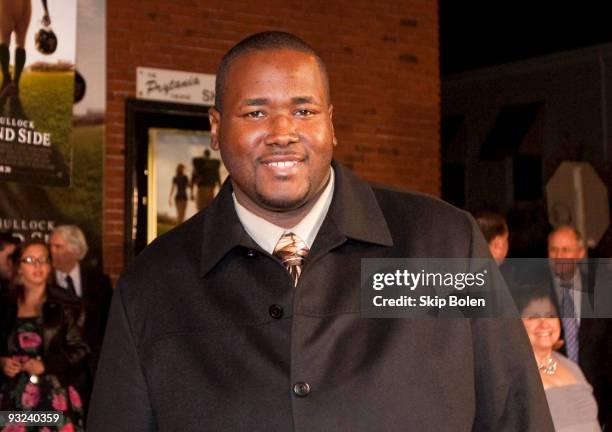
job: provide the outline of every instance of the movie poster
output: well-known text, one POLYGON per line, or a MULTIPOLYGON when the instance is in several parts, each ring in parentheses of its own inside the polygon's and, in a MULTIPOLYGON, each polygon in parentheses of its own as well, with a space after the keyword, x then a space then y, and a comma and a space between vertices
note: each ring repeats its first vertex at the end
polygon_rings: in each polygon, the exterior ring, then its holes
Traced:
POLYGON ((167 129, 149 129, 148 182, 149 197, 148 208, 147 239, 149 243, 159 235, 163 234, 209 205, 218 192, 228 173, 220 157, 220 153, 210 147, 210 132, 167 129))
POLYGON ((66 0, 46 2, 33 0, 25 1, 3 2, 0 11, 0 35, 11 34, 10 44, 3 40, 0 49, 0 59, 2 74, 2 83, 0 89, 0 180, 42 185, 66 186, 70 185, 70 164, 71 160, 70 137, 72 121, 72 106, 74 95, 74 77, 76 30, 76 0, 66 0))
MULTIPOLYGON (((42 54, 36 47, 36 35, 43 26, 44 9, 41 0, 31 0, 32 13, 25 45, 26 60, 19 81, 19 91, 10 90, 4 94, 3 113, 0 117, 4 123, 4 139, 0 139, 0 166, 6 171, 0 174, 0 230, 11 232, 22 240, 34 237, 46 238, 56 225, 74 223, 83 229, 90 247, 87 259, 91 264, 100 265, 102 237, 102 183, 104 156, 105 73, 105 26, 106 0, 75 0, 47 1, 50 26, 57 39, 57 46, 53 54, 42 54), (7 142, 7 135, 7 127, 14 129, 14 141, 7 142), (19 143, 20 126, 25 140, 32 139, 31 143, 19 143)), ((10 57, 9 71, 14 84, 16 41, 14 31, 9 51, 10 57)))

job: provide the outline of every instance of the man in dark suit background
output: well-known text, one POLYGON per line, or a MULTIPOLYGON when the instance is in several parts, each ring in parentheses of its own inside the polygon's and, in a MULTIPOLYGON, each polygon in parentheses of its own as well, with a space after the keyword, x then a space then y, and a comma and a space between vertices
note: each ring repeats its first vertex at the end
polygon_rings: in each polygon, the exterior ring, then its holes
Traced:
POLYGON ((594 289, 597 266, 586 261, 587 249, 581 234, 572 226, 562 225, 553 230, 548 237, 548 256, 550 263, 550 279, 552 293, 561 316, 564 344, 561 350, 567 357, 579 364, 586 378, 593 387, 599 410, 599 419, 603 426, 612 427, 612 330, 609 319, 591 318, 596 299, 594 289))
POLYGON ((85 316, 83 327, 85 339, 91 349, 86 380, 82 385, 82 390, 85 403, 89 399, 95 370, 105 331, 112 294, 112 286, 108 276, 96 270, 81 264, 86 255, 88 248, 85 237, 81 229, 75 225, 60 225, 55 228, 50 236, 49 243, 56 283, 83 301, 85 316))
POLYGON ((230 176, 210 206, 145 249, 122 276, 114 295, 90 410, 89 431, 215 430, 318 431, 418 430, 423 431, 553 431, 533 355, 520 321, 504 319, 445 320, 367 319, 361 317, 360 271, 362 258, 423 257, 487 257, 487 245, 469 215, 429 196, 371 187, 332 159, 335 138, 327 72, 321 59, 308 44, 288 33, 266 32, 244 39, 224 56, 217 75, 215 108, 210 110, 212 148, 219 149, 230 176))

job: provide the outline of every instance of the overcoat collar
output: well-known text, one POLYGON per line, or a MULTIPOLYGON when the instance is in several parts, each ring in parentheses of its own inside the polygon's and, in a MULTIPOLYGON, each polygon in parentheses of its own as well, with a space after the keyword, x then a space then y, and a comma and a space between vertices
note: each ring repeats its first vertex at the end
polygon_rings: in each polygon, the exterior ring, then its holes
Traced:
MULTIPOLYGON (((332 166, 335 173, 335 187, 332 202, 311 251, 312 258, 319 252, 326 251, 338 246, 349 239, 387 246, 392 246, 393 242, 385 219, 371 187, 334 160, 332 166)), ((265 253, 250 237, 244 229, 236 213, 233 202, 231 182, 229 176, 224 183, 219 194, 204 212, 201 270, 202 277, 209 272, 229 251, 238 246, 258 250, 265 253)))

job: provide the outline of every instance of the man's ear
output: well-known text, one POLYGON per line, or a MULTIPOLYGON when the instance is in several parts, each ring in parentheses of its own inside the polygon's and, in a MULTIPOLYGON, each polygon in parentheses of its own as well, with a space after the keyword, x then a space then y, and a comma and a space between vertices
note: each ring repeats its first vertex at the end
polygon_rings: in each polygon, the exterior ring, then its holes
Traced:
POLYGON ((330 124, 331 125, 332 141, 334 147, 338 145, 338 142, 336 137, 335 134, 333 123, 333 106, 331 103, 329 106, 328 112, 330 124))
POLYGON ((218 137, 220 127, 221 119, 221 114, 215 107, 211 107, 208 112, 209 114, 209 119, 211 127, 211 149, 218 151, 219 149, 219 135, 218 137))
POLYGON ((503 247, 503 245, 502 240, 500 236, 496 236, 491 240, 490 245, 490 249, 493 256, 495 257, 497 253, 501 251, 503 247))

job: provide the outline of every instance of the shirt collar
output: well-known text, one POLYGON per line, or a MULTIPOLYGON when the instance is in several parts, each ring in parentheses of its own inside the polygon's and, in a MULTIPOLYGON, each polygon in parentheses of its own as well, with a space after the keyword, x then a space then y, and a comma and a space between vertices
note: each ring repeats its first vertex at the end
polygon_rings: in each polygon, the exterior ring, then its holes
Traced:
POLYGON ((238 217, 245 230, 254 241, 265 251, 272 254, 277 243, 281 236, 287 232, 292 232, 305 242, 309 249, 313 243, 327 213, 332 200, 334 185, 334 171, 330 168, 330 177, 328 182, 315 204, 304 218, 297 224, 293 227, 286 229, 278 226, 258 216, 240 204, 237 199, 234 193, 232 193, 234 206, 238 217))
POLYGON ((78 278, 80 279, 80 267, 78 262, 69 273, 65 273, 59 270, 56 270, 56 274, 61 281, 65 280, 65 279, 69 274, 73 280, 73 281, 78 278))
MULTIPOLYGON (((320 232, 312 246, 309 258, 339 245, 349 239, 385 246, 393 246, 393 241, 387 224, 372 187, 361 180, 349 170, 333 160, 332 167, 334 171, 334 183, 332 196, 328 211, 320 227, 320 232)), ((231 180, 229 176, 224 183, 220 192, 207 208, 194 217, 193 223, 202 223, 201 234, 201 254, 200 271, 202 276, 206 275, 226 254, 236 247, 255 249, 262 248, 249 235, 238 218, 232 197, 231 180)))
POLYGON ((66 277, 69 276, 72 278, 73 284, 78 295, 80 295, 81 280, 80 273, 80 266, 78 262, 69 273, 65 273, 59 270, 55 270, 56 276, 56 280, 59 285, 64 288, 67 288, 66 277))

